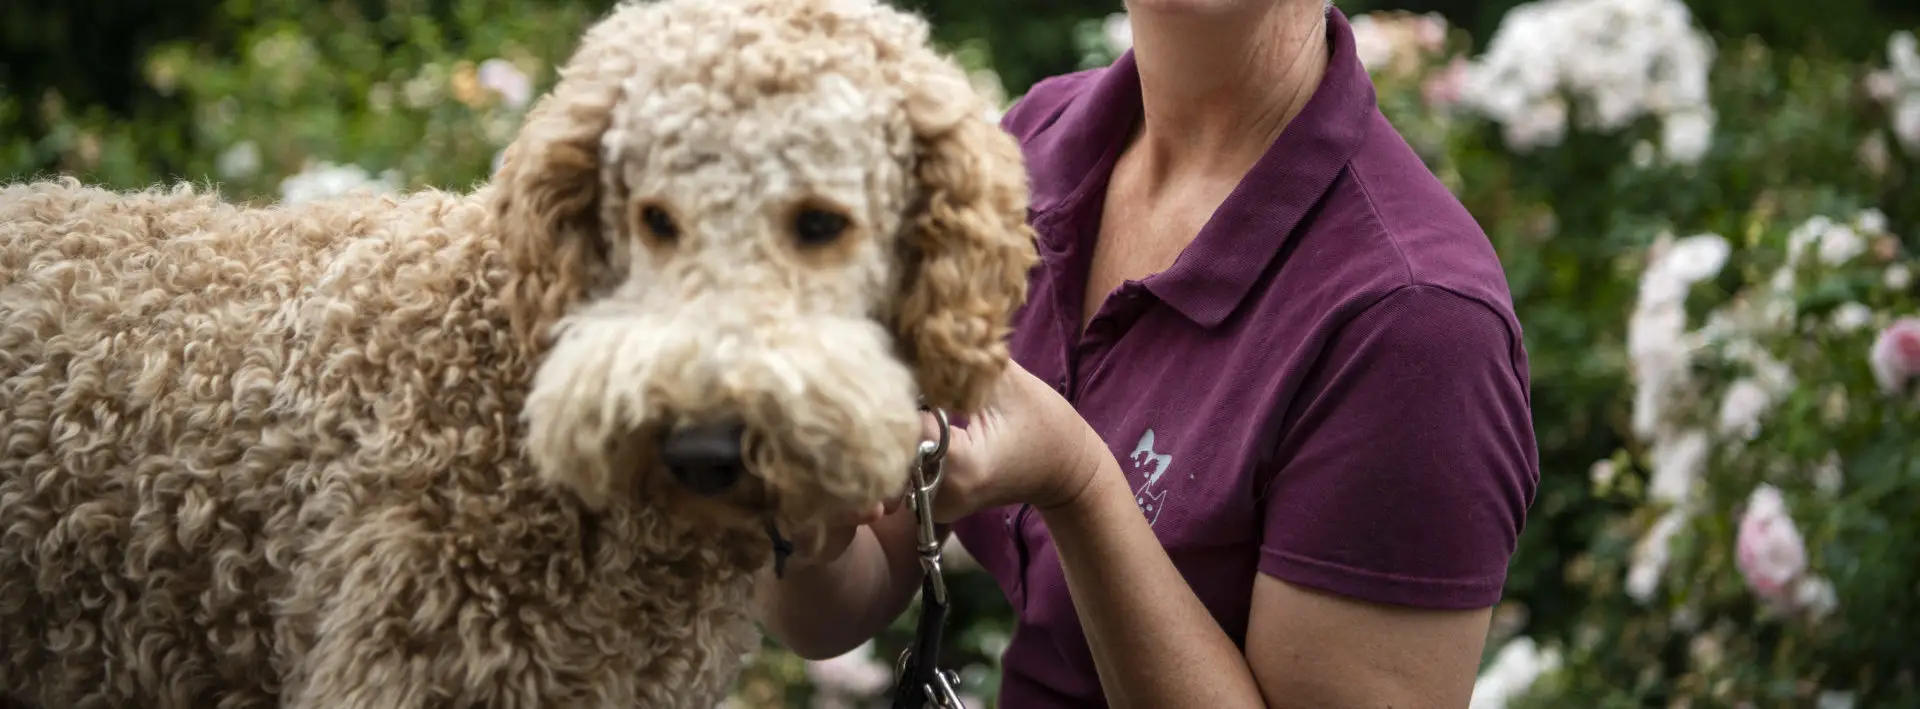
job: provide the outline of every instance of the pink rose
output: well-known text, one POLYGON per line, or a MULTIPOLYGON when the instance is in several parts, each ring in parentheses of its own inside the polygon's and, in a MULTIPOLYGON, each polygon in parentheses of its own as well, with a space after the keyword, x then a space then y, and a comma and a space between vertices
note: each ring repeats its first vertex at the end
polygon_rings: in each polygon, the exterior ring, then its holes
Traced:
POLYGON ((1427 53, 1433 53, 1444 49, 1447 37, 1447 24, 1444 18, 1436 13, 1430 13, 1413 18, 1413 33, 1417 44, 1420 50, 1427 53))
POLYGON ((1464 57, 1456 56, 1446 65, 1426 78, 1421 86, 1423 100, 1430 108, 1444 109, 1460 101, 1467 78, 1468 66, 1464 57))
POLYGON ((1900 394, 1909 390, 1909 385, 1916 375, 1920 375, 1920 318, 1903 318, 1891 324, 1879 335, 1871 349, 1869 361, 1876 380, 1881 389, 1888 394, 1900 394))
POLYGON ((1770 485, 1763 484, 1753 491, 1739 523, 1736 544, 1736 563, 1751 590, 1760 598, 1777 603, 1791 605, 1792 582, 1806 570, 1807 559, 1804 541, 1788 513, 1785 501, 1779 490, 1770 485))

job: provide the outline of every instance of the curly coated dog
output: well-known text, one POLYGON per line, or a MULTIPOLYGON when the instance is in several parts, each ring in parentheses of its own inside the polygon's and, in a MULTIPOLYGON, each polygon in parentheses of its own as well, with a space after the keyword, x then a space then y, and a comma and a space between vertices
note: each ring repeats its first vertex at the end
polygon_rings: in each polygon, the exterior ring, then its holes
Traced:
POLYGON ((387 709, 438 707, 715 707, 758 641, 749 598, 774 556, 766 525, 797 530, 901 492, 922 430, 917 403, 972 411, 1008 358, 1003 339, 1035 258, 1021 155, 959 66, 932 48, 925 20, 870 0, 662 0, 621 5, 589 30, 552 91, 530 113, 494 181, 465 194, 436 191, 248 208, 182 186, 118 193, 61 180, 0 187, 0 694, 43 707, 387 709))

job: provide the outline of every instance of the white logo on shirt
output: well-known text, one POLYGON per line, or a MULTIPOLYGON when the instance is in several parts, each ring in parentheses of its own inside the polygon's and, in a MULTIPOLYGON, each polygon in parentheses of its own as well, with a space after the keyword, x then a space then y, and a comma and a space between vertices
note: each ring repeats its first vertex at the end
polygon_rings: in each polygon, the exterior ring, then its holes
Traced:
POLYGON ((1154 525, 1164 505, 1166 491, 1155 489, 1155 485, 1167 471, 1172 462, 1172 455, 1155 452, 1155 433, 1149 428, 1140 439, 1130 457, 1134 472, 1144 475, 1146 481, 1136 490, 1136 503, 1145 515, 1150 526, 1154 525))

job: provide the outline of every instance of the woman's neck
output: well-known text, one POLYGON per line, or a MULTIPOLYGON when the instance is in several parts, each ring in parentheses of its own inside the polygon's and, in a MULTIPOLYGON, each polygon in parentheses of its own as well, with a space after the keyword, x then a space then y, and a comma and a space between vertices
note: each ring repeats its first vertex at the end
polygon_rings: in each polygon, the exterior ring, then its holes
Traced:
POLYGON ((1272 0, 1230 4, 1238 7, 1198 10, 1179 0, 1136 0, 1129 3, 1135 58, 1141 80, 1144 119, 1133 149, 1144 150, 1149 173, 1162 179, 1228 173, 1235 177, 1252 166, 1306 104, 1323 76, 1328 59, 1324 0, 1272 0))

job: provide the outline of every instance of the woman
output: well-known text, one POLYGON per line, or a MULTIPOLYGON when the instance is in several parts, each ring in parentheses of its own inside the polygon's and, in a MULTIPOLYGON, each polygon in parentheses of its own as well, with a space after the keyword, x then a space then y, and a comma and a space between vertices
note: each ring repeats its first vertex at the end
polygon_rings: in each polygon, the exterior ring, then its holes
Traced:
MULTIPOLYGON (((1127 0, 1135 48, 1110 66, 1038 83, 1003 121, 1027 152, 1043 260, 1012 340, 1016 360, 987 408, 956 433, 935 510, 1006 592, 1018 615, 1000 700, 1003 707, 1465 707, 1505 570, 1538 482, 1525 354, 1500 265, 1480 228, 1380 114, 1345 16, 1318 0, 1127 0)), ((911 515, 878 508, 828 541, 828 553, 803 561, 764 595, 768 631, 806 657, 837 656, 873 636, 906 607, 919 582, 911 515)))

